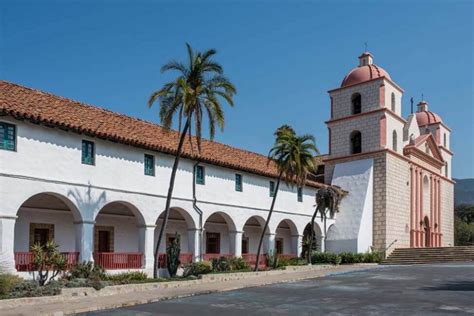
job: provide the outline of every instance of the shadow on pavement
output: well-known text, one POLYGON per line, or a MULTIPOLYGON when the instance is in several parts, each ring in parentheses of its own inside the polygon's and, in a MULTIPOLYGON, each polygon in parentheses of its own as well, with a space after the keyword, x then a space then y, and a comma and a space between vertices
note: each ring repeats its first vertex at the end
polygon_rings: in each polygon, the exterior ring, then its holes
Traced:
POLYGON ((458 282, 451 282, 443 284, 436 286, 434 286, 422 288, 423 290, 434 291, 474 291, 474 281, 462 281, 458 282))

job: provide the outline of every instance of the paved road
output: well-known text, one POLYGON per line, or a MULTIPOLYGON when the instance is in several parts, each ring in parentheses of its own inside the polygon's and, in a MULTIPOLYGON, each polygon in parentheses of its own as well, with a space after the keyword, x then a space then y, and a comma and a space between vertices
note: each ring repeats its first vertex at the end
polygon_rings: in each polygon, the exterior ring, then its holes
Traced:
POLYGON ((334 275, 322 278, 232 291, 165 301, 113 310, 88 313, 84 315, 221 315, 229 316, 236 315, 313 315, 321 314, 340 315, 381 315, 474 314, 474 264, 451 264, 404 266, 388 266, 373 270, 334 275))

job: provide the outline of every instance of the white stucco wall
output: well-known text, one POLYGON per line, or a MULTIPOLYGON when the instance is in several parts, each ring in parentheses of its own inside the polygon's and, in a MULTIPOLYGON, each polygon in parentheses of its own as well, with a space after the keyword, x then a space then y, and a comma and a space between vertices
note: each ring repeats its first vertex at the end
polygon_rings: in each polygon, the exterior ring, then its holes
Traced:
MULTIPOLYGON (((132 252, 139 251, 145 253, 147 266, 152 260, 157 231, 155 227, 158 216, 164 209, 172 161, 172 156, 93 138, 82 135, 2 117, 2 120, 17 125, 17 148, 16 152, 0 150, 0 198, 2 202, 0 217, 15 224, 15 219, 22 204, 36 194, 47 193, 58 197, 71 209, 69 224, 63 226, 63 221, 56 217, 59 229, 67 230, 67 236, 58 238, 64 234, 60 231, 54 233, 63 251, 81 251, 82 260, 90 260, 93 249, 93 239, 94 225, 113 225, 115 229, 115 251, 132 252), (81 145, 83 139, 95 141, 95 166, 81 164, 81 145), (104 214, 97 216, 104 207, 113 202, 120 202, 128 207, 134 217, 113 216, 104 214), (143 162, 145 153, 155 155, 155 176, 145 176, 143 162)), ((269 178, 203 163, 206 175, 205 185, 195 185, 199 208, 203 211, 202 223, 215 212, 226 213, 232 222, 231 231, 242 231, 245 223, 252 215, 266 218, 271 201, 269 194, 269 178), (243 192, 235 191, 235 173, 243 174, 243 192)), ((291 221, 297 231, 289 237, 297 241, 314 210, 316 188, 304 187, 303 202, 298 202, 296 189, 282 184, 279 191, 274 213, 269 226, 269 231, 274 234, 279 223, 283 220, 291 221)), ((172 205, 183 210, 192 223, 192 228, 199 228, 199 215, 192 207, 192 173, 194 162, 183 158, 178 169, 172 205)), ((185 233, 184 226, 180 228, 183 252, 191 252, 195 245, 195 231, 185 233)), ((231 251, 233 241, 227 241, 224 233, 221 237, 221 252, 231 251)), ((9 240, 2 237, 3 247, 7 252, 13 250, 13 238, 9 240)), ((31 220, 43 222, 49 218, 36 212, 31 220)), ((15 249, 27 249, 27 243, 18 239, 15 243, 15 249)), ((172 220, 167 231, 175 231, 172 220)), ((285 240, 285 249, 292 248, 286 243, 295 243, 285 240)), ((323 227, 318 219, 317 226, 323 227)), ((19 227, 26 224, 19 221, 19 227)))
POLYGON ((349 192, 349 193, 342 201, 340 206, 342 210, 338 213, 336 222, 328 235, 327 240, 326 250, 334 252, 352 251, 353 252, 364 252, 369 251, 372 244, 373 226, 372 222, 373 212, 373 159, 365 159, 336 164, 333 177, 332 184, 336 185, 349 192))

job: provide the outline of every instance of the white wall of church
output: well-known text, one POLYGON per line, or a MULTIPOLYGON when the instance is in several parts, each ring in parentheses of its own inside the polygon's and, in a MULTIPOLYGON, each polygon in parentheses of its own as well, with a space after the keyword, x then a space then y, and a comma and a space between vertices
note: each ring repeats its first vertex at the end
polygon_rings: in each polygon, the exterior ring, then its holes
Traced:
POLYGON ((96 226, 108 226, 114 227, 114 243, 113 248, 114 252, 139 252, 139 241, 138 224, 135 218, 128 216, 108 215, 104 215, 98 214, 96 221, 96 226))

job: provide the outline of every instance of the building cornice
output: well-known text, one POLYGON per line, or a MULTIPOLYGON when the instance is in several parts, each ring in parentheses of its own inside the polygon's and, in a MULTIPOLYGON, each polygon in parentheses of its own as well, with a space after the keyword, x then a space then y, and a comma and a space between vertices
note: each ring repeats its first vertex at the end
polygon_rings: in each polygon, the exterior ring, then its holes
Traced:
POLYGON ((384 80, 388 81, 388 82, 396 88, 399 92, 404 93, 404 90, 394 82, 390 79, 385 76, 380 76, 382 77, 379 77, 365 81, 351 85, 343 87, 341 87, 329 90, 327 91, 330 95, 333 91, 334 92, 345 89, 354 87, 360 85, 379 80, 383 81, 384 80))
POLYGON ((377 109, 352 115, 340 118, 334 119, 329 120, 325 122, 328 125, 339 122, 344 121, 356 119, 374 114, 381 113, 388 113, 394 118, 401 122, 401 123, 406 124, 406 120, 401 117, 397 114, 389 109, 385 108, 379 108, 377 109))

